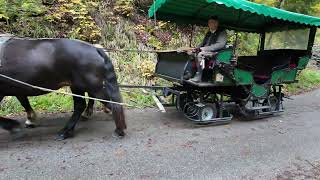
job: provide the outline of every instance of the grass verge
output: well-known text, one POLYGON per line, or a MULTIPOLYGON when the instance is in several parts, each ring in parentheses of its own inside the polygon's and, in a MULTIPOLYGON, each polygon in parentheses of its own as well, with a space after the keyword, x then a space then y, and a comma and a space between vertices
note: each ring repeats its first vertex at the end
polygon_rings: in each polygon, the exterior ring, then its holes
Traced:
POLYGON ((308 68, 301 71, 301 72, 298 77, 299 82, 297 83, 296 83, 285 85, 285 93, 288 95, 294 95, 304 93, 320 87, 320 72, 318 69, 314 68, 308 68))

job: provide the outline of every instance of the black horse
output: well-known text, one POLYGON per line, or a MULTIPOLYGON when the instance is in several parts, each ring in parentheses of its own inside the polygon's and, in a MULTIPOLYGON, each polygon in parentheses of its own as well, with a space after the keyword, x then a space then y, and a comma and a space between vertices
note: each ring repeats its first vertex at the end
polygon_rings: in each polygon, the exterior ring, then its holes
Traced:
MULTIPOLYGON (((82 95, 86 92, 94 97, 117 102, 122 102, 115 72, 111 61, 107 56, 102 49, 96 48, 90 44, 78 40, 60 39, 33 39, 13 38, 5 43, 1 51, 1 59, 0 74, 5 75, 30 84, 56 90, 64 86, 70 86, 72 93, 82 95)), ((0 97, 7 96, 15 96, 19 97, 36 96, 46 94, 47 92, 25 86, 2 77, 0 77, 0 97)), ((58 134, 58 139, 64 139, 73 136, 74 129, 82 113, 86 107, 86 102, 83 98, 73 97, 74 103, 74 111, 71 118, 63 129, 58 134)), ((116 134, 120 136, 124 136, 124 130, 126 126, 123 108, 120 104, 114 104, 104 103, 106 107, 111 109, 116 126, 116 134)), ((18 124, 16 121, 2 118, 0 120, 0 126, 10 131, 17 129, 18 124)))

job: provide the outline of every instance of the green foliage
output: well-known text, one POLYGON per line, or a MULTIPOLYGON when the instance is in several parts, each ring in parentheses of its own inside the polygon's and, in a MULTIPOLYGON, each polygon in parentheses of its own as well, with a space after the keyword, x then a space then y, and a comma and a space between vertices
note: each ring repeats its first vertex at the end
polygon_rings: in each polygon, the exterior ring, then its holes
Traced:
POLYGON ((283 9, 284 9, 295 12, 310 15, 317 15, 319 12, 317 6, 319 6, 320 2, 319 0, 307 0, 309 1, 303 0, 285 0, 283 4, 283 9))
POLYGON ((75 38, 91 42, 97 42, 101 37, 100 29, 96 24, 92 16, 91 12, 95 10, 98 6, 98 1, 90 0, 70 0, 42 1, 47 5, 43 5, 41 1, 27 0, 10 1, 8 0, 0 0, 0 18, 6 21, 0 21, 0 28, 9 33, 10 33, 22 36, 35 37, 64 37, 75 38))
POLYGON ((129 16, 133 16, 134 10, 134 0, 117 0, 115 3, 114 10, 116 13, 129 17, 129 16))
POLYGON ((43 4, 39 1, 29 0, 16 0, 12 1, 8 0, 0 0, 0 20, 1 18, 1 17, 6 19, 9 20, 19 17, 28 16, 37 16, 45 13, 46 11, 46 7, 42 5, 43 4))
MULTIPOLYGON (((73 104, 72 97, 68 96, 53 94, 47 94, 49 95, 34 97, 29 97, 30 103, 33 108, 37 111, 44 112, 60 112, 71 111, 73 106, 73 104)), ((1 104, 0 109, 0 115, 4 115, 21 112, 25 112, 23 108, 15 97, 6 97, 1 104)))
POLYGON ((238 33, 238 42, 236 52, 237 56, 250 56, 257 55, 257 53, 259 45, 259 34, 249 33, 238 33))
POLYGON ((278 4, 279 0, 266 0, 268 1, 264 0, 249 0, 249 1, 257 3, 264 4, 270 6, 275 6, 280 5, 278 4))
POLYGON ((310 15, 319 16, 320 12, 320 1, 318 0, 275 0, 267 0, 269 1, 263 0, 250 0, 250 1, 267 5, 283 9, 294 12, 310 15))
POLYGON ((21 30, 26 31, 34 30, 34 27, 38 27, 42 25, 40 24, 42 23, 33 20, 37 19, 36 17, 44 15, 46 11, 46 7, 41 4, 41 2, 32 0, 17 0, 13 1, 7 0, 0 0, 0 29, 7 32, 12 33, 14 33, 21 29, 21 30), (33 25, 31 27, 27 25, 28 26, 23 26, 29 23, 30 21, 33 25), (26 29, 26 28, 30 28, 31 29, 26 29))
POLYGON ((145 94, 140 90, 134 90, 130 91, 122 92, 122 96, 124 100, 125 98, 125 103, 127 103, 136 107, 142 108, 149 107, 153 107, 155 104, 151 95, 149 94, 145 94))
POLYGON ((48 22, 52 23, 57 26, 59 26, 66 31, 66 36, 71 38, 84 40, 90 42, 95 42, 101 37, 100 28, 98 27, 90 14, 90 8, 97 8, 98 3, 93 1, 69 0, 58 0, 56 4, 49 9, 51 13, 47 16, 45 18, 48 22))
POLYGON ((158 49, 158 50, 163 48, 163 46, 161 42, 155 37, 154 36, 150 36, 150 38, 148 38, 148 43, 147 41, 148 44, 156 49, 158 49))
POLYGON ((45 20, 40 17, 22 17, 18 19, 13 24, 12 22, 10 26, 5 26, 5 30, 10 33, 23 37, 32 37, 36 38, 51 37, 55 37, 56 31, 54 27, 46 22, 45 20), (23 27, 25 28, 20 28, 23 27))

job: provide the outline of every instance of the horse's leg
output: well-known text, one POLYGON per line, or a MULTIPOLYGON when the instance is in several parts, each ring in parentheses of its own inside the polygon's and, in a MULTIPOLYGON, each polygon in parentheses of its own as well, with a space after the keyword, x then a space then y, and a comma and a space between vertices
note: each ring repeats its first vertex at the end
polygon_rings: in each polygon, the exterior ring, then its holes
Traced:
MULTIPOLYGON (((0 117, 0 127, 11 132, 11 133, 15 133, 21 131, 20 124, 18 121, 6 118, 0 117)), ((4 96, 1 96, 0 94, 0 103, 3 100, 4 96)))
MULTIPOLYGON (((110 109, 112 112, 113 118, 115 122, 116 126, 115 133, 119 136, 121 137, 125 135, 124 130, 125 128, 126 130, 126 125, 125 120, 123 107, 121 105, 102 102, 104 104, 105 108, 106 109, 110 109)), ((118 102, 121 102, 121 98, 120 94, 115 92, 110 96, 111 93, 109 93, 103 89, 99 91, 94 93, 91 93, 97 98, 102 98, 100 99, 110 100, 118 102)))
MULTIPOLYGON (((92 116, 94 107, 94 100, 90 99, 89 99, 86 109, 83 115, 81 116, 85 119, 89 119, 92 116)), ((112 113, 111 112, 111 105, 108 103, 107 102, 104 106, 103 111, 108 114, 112 113)), ((87 94, 90 96, 88 97, 95 97, 91 95, 91 94, 87 94)))
MULTIPOLYGON (((112 105, 111 107, 110 103, 104 103, 104 106, 103 111, 108 114, 111 114, 112 105)), ((110 100, 110 97, 106 97, 105 101, 106 100, 110 100)), ((90 97, 94 97, 94 96, 89 94, 90 97)), ((94 102, 92 99, 92 107, 94 102)), ((90 104, 90 101, 89 102, 90 104)), ((89 107, 89 104, 88 105, 89 107)))
POLYGON ((111 114, 112 113, 111 108, 112 110, 112 107, 110 103, 104 103, 104 107, 103 111, 108 114, 111 114))
MULTIPOLYGON (((71 118, 69 120, 65 126, 58 134, 57 140, 63 140, 69 137, 72 137, 74 133, 74 129, 82 114, 86 107, 86 103, 85 99, 78 97, 73 96, 74 106, 74 111, 71 118)), ((77 88, 71 87, 71 91, 75 94, 84 96, 85 93, 77 88)))
POLYGON ((16 96, 16 97, 19 101, 20 103, 24 108, 27 114, 27 119, 25 123, 25 127, 28 128, 33 128, 37 125, 36 120, 37 120, 37 116, 35 112, 31 106, 29 101, 27 97, 28 96, 16 96))
MULTIPOLYGON (((94 101, 95 100, 89 99, 88 104, 84 113, 82 116, 83 118, 88 119, 92 116, 93 113, 94 101)), ((89 95, 89 97, 93 97, 91 96, 89 95)))

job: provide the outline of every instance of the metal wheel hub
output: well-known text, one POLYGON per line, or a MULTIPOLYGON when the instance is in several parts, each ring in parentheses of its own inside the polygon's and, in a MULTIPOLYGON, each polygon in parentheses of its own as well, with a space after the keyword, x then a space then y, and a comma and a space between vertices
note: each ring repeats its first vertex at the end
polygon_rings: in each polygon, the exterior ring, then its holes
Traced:
POLYGON ((214 111, 212 107, 210 106, 204 106, 206 107, 202 108, 200 116, 201 116, 201 120, 203 121, 207 121, 213 119, 214 117, 214 111))
POLYGON ((198 117, 199 121, 210 121, 215 118, 217 117, 217 108, 215 104, 211 104, 209 103, 207 104, 202 104, 201 108, 200 106, 199 108, 198 117))

